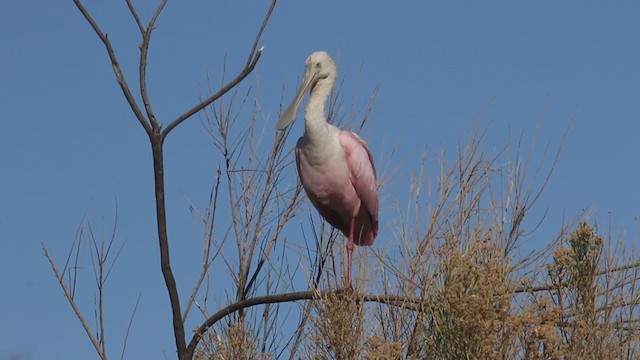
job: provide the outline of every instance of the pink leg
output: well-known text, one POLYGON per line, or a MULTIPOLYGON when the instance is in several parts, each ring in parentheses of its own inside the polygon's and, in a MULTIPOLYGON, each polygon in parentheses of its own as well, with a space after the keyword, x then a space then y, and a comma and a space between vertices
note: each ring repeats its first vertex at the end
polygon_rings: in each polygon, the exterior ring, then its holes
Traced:
POLYGON ((352 218, 350 223, 349 238, 347 246, 348 260, 348 270, 347 277, 349 285, 351 286, 351 281, 352 263, 353 251, 355 246, 354 243, 354 226, 355 218, 352 218))

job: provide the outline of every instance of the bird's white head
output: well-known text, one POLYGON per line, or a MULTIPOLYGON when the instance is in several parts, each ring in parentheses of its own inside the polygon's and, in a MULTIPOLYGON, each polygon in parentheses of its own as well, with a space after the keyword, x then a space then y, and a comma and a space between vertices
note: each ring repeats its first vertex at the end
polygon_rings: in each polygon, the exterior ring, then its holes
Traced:
POLYGON ((311 90, 320 82, 335 82, 337 74, 337 66, 331 57, 324 51, 316 51, 307 58, 305 65, 305 75, 310 74, 315 76, 315 81, 311 83, 311 90))
POLYGON ((307 58, 305 65, 305 71, 302 83, 291 104, 282 115, 276 125, 277 130, 284 130, 295 119, 298 107, 308 89, 314 90, 319 85, 323 85, 329 88, 334 85, 337 74, 337 66, 330 56, 325 51, 316 51, 307 58))

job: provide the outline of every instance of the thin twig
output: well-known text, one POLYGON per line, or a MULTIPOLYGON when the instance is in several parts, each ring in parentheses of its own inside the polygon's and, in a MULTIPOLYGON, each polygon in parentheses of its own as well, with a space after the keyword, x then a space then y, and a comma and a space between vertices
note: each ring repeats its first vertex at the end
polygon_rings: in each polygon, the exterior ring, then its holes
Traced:
POLYGON ((256 36, 245 66, 245 68, 249 66, 253 59, 261 37, 264 30, 271 16, 277 2, 277 0, 271 0, 270 5, 268 9, 264 19, 260 27, 256 36))
POLYGON ((46 246, 41 241, 41 246, 43 250, 44 254, 48 260, 57 279, 62 288, 65 295, 69 303, 84 329, 92 344, 97 352, 99 356, 102 360, 106 360, 106 355, 103 351, 97 338, 95 337, 80 310, 75 302, 69 289, 67 285, 61 275, 53 259, 48 252, 46 246))
POLYGON ((130 0, 126 0, 127 5, 137 25, 142 36, 144 36, 144 31, 145 33, 144 27, 133 5, 130 0))
POLYGON ((132 326, 134 318, 136 314, 138 306, 140 302, 141 297, 141 293, 139 293, 138 297, 135 304, 132 314, 129 320, 129 321, 125 335, 121 356, 121 360, 124 359, 124 355, 126 350, 128 339, 132 326))
POLYGON ((185 321, 199 291, 209 271, 212 261, 217 257, 220 252, 222 247, 218 245, 216 253, 213 257, 210 257, 211 246, 214 238, 214 227, 216 219, 218 200, 219 188, 221 180, 221 171, 219 166, 216 171, 216 178, 214 188, 210 195, 210 211, 211 215, 207 217, 206 221, 209 221, 206 237, 207 237, 204 248, 203 265, 201 273, 193 289, 190 297, 185 307, 183 315, 183 322, 185 321))

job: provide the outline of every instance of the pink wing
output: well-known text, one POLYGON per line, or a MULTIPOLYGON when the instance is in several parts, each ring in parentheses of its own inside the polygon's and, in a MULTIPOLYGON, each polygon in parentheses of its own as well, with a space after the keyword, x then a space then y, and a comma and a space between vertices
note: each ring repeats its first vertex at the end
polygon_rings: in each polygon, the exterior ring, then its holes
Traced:
POLYGON ((376 186, 376 171, 373 158, 366 144, 357 134, 343 130, 339 137, 346 159, 350 172, 351 181, 361 202, 361 209, 355 220, 357 230, 361 235, 357 244, 369 246, 373 244, 378 231, 378 211, 379 203, 376 186))

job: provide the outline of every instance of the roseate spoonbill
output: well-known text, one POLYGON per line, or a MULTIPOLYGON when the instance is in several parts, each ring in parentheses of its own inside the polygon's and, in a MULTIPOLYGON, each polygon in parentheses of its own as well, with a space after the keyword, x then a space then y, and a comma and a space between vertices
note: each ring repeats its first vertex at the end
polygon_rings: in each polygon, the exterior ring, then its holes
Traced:
POLYGON ((283 130, 295 119, 298 107, 307 90, 311 89, 305 115, 305 132, 298 140, 295 153, 298 173, 302 184, 310 201, 328 223, 341 231, 347 237, 348 269, 347 280, 351 283, 352 256, 355 245, 371 246, 378 232, 378 197, 376 187, 376 172, 372 155, 365 142, 356 134, 350 131, 342 130, 327 122, 325 115, 325 104, 336 81, 337 71, 336 64, 326 52, 320 51, 310 55, 306 61, 305 71, 301 85, 291 104, 282 115, 276 125, 277 130, 283 130))

